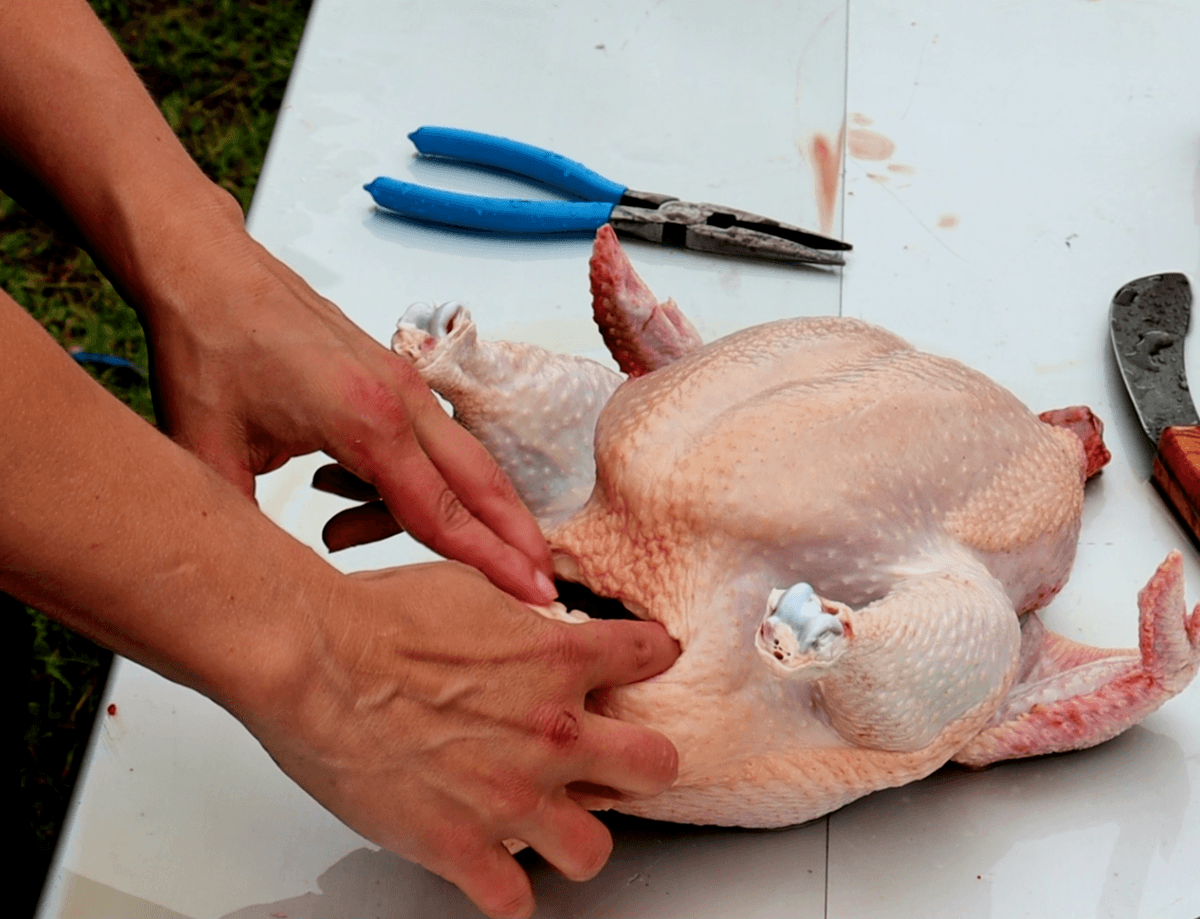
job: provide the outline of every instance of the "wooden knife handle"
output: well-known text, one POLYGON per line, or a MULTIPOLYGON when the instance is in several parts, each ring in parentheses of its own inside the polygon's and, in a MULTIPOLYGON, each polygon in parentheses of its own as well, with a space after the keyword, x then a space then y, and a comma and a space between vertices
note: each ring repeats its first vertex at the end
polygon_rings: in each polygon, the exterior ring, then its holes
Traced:
POLYGON ((1200 543, 1200 427, 1194 426, 1166 427, 1161 436, 1154 462, 1152 480, 1196 540, 1200 543))

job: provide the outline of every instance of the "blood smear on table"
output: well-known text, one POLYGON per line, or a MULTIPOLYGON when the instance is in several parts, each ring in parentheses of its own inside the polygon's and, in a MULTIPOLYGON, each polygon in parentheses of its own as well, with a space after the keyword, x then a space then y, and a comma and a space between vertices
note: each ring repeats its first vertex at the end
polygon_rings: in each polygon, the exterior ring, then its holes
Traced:
POLYGON ((840 176, 840 161, 844 126, 832 144, 823 134, 816 134, 813 138, 811 146, 811 155, 815 173, 820 232, 824 234, 832 233, 837 192, 840 176))
POLYGON ((878 161, 885 160, 892 156, 895 150, 895 143, 889 138, 877 132, 860 128, 853 128, 848 133, 848 152, 853 158, 861 160, 878 161))

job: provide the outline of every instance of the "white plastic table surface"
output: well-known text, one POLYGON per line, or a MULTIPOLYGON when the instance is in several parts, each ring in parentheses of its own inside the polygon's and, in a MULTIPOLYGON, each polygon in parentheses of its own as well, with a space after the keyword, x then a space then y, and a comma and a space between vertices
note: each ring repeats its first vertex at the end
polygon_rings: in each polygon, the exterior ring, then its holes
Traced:
MULTIPOLYGON (((469 305, 483 333, 607 359, 589 318, 586 239, 529 242, 438 231, 376 214, 360 185, 381 173, 490 194, 541 194, 514 179, 413 161, 406 133, 424 123, 465 126, 549 146, 633 187, 716 201, 843 234, 856 245, 843 272, 758 264, 629 244, 634 265, 660 296, 674 296, 708 339, 778 315, 843 313, 886 325, 923 348, 960 359, 995 377, 1036 410, 1086 402, 1105 419, 1114 461, 1090 487, 1075 574, 1044 616, 1051 629, 1098 646, 1136 644, 1136 593, 1170 548, 1184 548, 1191 598, 1200 596, 1198 557, 1147 481, 1151 455, 1109 356, 1105 314, 1120 284, 1156 271, 1200 269, 1200 5, 1099 0, 978 0, 960 5, 924 0, 531 2, 323 0, 315 4, 250 217, 255 235, 383 342, 410 301, 460 299, 469 305), (845 140, 844 174, 818 164, 845 140)), ((615 855, 597 880, 577 886, 532 868, 542 916, 1093 917, 1193 919, 1200 914, 1200 683, 1116 740, 1087 752, 1001 765, 979 773, 954 770, 858 801, 822 820, 776 832, 701 829, 615 819, 615 855)), ((310 801, 223 710, 135 665, 118 661, 106 693, 117 714, 102 714, 39 916, 43 919, 472 916, 475 911, 446 883, 371 846, 310 801)), ((307 489, 316 456, 260 480, 262 507, 298 538, 319 549, 320 525, 345 502, 307 489)), ((345 571, 427 559, 430 554, 401 536, 330 559, 345 571)))

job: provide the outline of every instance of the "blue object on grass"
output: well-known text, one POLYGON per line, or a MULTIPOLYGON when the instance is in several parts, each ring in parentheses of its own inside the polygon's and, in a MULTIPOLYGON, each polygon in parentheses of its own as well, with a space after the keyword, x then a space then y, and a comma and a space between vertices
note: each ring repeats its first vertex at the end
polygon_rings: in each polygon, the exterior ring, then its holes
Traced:
POLYGON ((87 363, 112 367, 129 369, 144 377, 147 376, 147 371, 137 366, 127 359, 105 354, 81 351, 68 352, 77 363, 87 363))

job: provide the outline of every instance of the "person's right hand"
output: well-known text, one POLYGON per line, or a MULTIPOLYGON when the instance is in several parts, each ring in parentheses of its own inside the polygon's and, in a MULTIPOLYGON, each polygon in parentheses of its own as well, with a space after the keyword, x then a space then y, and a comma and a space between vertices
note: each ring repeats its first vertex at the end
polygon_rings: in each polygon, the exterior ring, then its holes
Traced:
POLYGON ((334 549, 405 530, 438 553, 479 568, 499 587, 529 602, 544 603, 555 597, 549 548, 535 521, 488 452, 445 412, 411 365, 366 334, 338 308, 246 234, 236 203, 216 196, 223 203, 189 213, 188 232, 174 246, 160 245, 142 304, 149 320, 158 421, 162 429, 250 497, 254 494, 255 476, 279 467, 290 458, 323 449, 380 500, 337 522, 326 534, 327 545, 334 549))
POLYGON ((655 795, 673 783, 679 762, 673 745, 657 732, 590 713, 584 703, 590 690, 640 681, 667 669, 679 654, 677 644, 656 623, 596 620, 574 625, 547 619, 489 584, 481 574, 465 566, 442 562, 347 577, 312 645, 308 679, 254 713, 238 713, 285 771, 357 832, 452 881, 490 916, 525 916, 534 908, 529 879, 502 843, 512 838, 527 843, 568 878, 582 881, 595 875, 608 859, 613 841, 606 827, 582 805, 606 797, 655 795))

